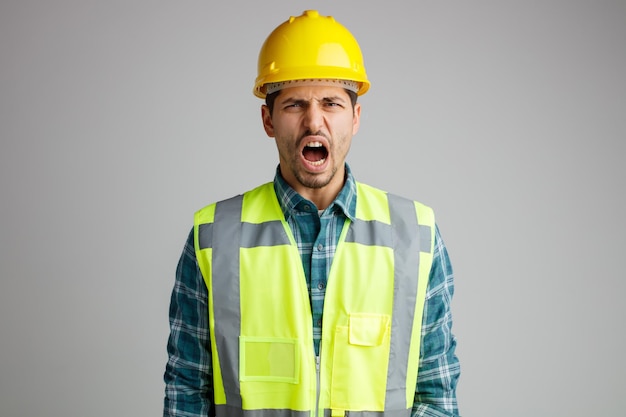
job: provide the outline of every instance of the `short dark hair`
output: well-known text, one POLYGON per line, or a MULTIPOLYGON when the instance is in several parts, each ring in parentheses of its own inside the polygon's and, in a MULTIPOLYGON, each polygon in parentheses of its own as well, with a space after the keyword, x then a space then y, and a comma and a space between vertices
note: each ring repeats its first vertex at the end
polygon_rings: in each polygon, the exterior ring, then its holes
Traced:
MULTIPOLYGON (((266 95, 265 102, 269 109, 270 116, 272 116, 273 112, 274 104, 277 97, 280 92, 280 90, 277 91, 266 95)), ((356 102, 357 104, 357 100, 358 94, 350 90, 345 89, 346 93, 349 95, 352 107, 354 109, 356 102)))

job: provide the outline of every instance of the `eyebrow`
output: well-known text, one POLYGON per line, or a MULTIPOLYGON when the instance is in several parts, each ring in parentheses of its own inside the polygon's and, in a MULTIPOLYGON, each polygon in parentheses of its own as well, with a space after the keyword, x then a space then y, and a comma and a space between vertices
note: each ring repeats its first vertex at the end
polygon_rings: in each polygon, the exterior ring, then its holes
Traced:
MULTIPOLYGON (((297 98, 295 97, 288 97, 281 101, 280 100, 280 105, 283 105, 289 103, 301 103, 299 104, 309 103, 310 100, 297 98)), ((319 100, 321 102, 327 103, 332 102, 340 102, 343 104, 348 103, 345 99, 340 96, 327 96, 329 97, 324 97, 319 100)))

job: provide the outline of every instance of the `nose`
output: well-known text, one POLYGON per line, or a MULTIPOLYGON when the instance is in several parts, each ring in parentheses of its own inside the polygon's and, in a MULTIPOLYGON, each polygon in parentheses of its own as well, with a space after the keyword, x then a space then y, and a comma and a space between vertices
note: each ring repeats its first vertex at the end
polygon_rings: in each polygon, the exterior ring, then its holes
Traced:
POLYGON ((318 132, 324 125, 324 115, 322 110, 319 106, 315 105, 309 105, 305 113, 304 120, 305 127, 307 127, 310 131, 314 132, 318 132))

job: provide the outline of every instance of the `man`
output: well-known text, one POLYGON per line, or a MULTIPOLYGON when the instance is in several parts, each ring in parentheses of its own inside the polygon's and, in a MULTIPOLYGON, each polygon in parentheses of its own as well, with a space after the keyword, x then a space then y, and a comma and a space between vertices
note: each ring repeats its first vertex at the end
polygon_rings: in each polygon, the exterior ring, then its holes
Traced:
POLYGON ((169 360, 165 372, 166 392, 164 416, 367 416, 457 416, 456 385, 460 370, 456 356, 450 309, 453 286, 451 266, 430 207, 357 183, 345 161, 354 134, 358 132, 361 108, 356 98, 370 88, 359 46, 349 31, 331 17, 321 16, 315 11, 307 11, 279 25, 268 37, 261 50, 254 94, 266 100, 262 108, 263 130, 276 141, 280 161, 273 182, 199 210, 178 266, 170 310, 169 360))

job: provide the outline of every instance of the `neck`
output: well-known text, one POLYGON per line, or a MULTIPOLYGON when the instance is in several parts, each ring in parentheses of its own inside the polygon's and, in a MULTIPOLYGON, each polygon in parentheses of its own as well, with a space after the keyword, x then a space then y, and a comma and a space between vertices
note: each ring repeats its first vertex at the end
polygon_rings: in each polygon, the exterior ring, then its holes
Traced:
POLYGON ((318 188, 305 186, 293 176, 286 173, 281 169, 281 176, 296 192, 306 199, 314 203, 319 210, 324 210, 333 202, 342 189, 345 183, 345 177, 346 173, 345 169, 337 170, 327 184, 318 188))
POLYGON ((314 203, 319 210, 323 210, 327 208, 335 199, 343 186, 342 182, 338 187, 333 185, 331 189, 331 183, 322 188, 317 189, 305 188, 301 190, 295 189, 300 195, 314 203))

